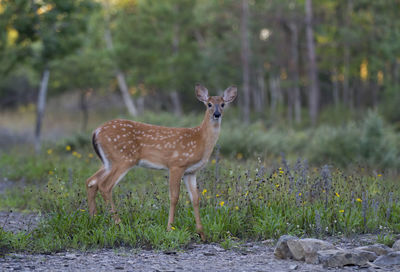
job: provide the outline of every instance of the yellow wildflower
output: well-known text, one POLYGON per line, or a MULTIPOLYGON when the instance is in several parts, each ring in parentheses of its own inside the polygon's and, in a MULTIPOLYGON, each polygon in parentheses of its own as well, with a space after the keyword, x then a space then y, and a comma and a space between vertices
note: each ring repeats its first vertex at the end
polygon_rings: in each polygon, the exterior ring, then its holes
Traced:
POLYGON ((50 156, 51 155, 53 151, 52 149, 48 149, 47 152, 50 156))
POLYGON ((88 156, 89 158, 93 158, 93 154, 91 153, 89 153, 88 156))
POLYGON ((80 209, 81 212, 85 212, 85 210, 84 209, 80 209))
POLYGON ((71 150, 71 146, 69 145, 67 145, 65 149, 67 150, 65 151, 70 151, 71 150))
POLYGON ((381 174, 376 175, 379 177, 380 177, 383 175, 381 174))
POLYGON ((336 191, 335 195, 338 197, 340 197, 340 196, 336 191))
POLYGON ((224 201, 221 201, 219 204, 221 207, 224 206, 224 201))
POLYGON ((79 153, 75 151, 71 154, 74 156, 78 158, 81 158, 82 155, 79 153))
POLYGON ((237 206, 235 206, 235 210, 239 210, 239 207, 237 206))
POLYGON ((53 175, 55 173, 51 170, 47 173, 49 173, 49 175, 53 175))
POLYGON ((210 162, 213 164, 217 163, 216 162, 216 160, 214 159, 210 162))
POLYGON ((301 193, 297 194, 300 196, 303 194, 301 193))
POLYGON ((358 198, 355 200, 358 202, 362 202, 362 199, 358 198))
POLYGON ((343 209, 338 211, 341 213, 344 213, 344 210, 343 209))
POLYGON ((206 191, 208 190, 204 189, 203 188, 202 195, 204 195, 208 192, 206 191))
POLYGON ((277 187, 275 188, 279 188, 280 185, 278 184, 274 185, 277 187))
POLYGON ((219 197, 220 195, 221 194, 216 194, 216 197, 219 197))
POLYGON ((176 228, 172 226, 171 229, 172 230, 176 230, 176 228))

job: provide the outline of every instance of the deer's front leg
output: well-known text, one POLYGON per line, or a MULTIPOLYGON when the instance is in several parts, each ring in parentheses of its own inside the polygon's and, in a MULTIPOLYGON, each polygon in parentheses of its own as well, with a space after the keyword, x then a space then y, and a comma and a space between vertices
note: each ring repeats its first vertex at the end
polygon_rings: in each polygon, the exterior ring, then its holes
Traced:
POLYGON ((171 227, 174 220, 174 218, 177 202, 178 204, 180 189, 180 184, 184 170, 180 168, 171 168, 169 172, 169 185, 170 203, 170 207, 168 223, 167 230, 171 230, 171 227))
POLYGON ((202 241, 206 241, 205 234, 204 236, 203 228, 200 217, 199 208, 199 202, 200 200, 197 187, 196 180, 196 176, 195 174, 191 174, 189 175, 185 175, 184 178, 185 184, 191 200, 192 201, 195 218, 196 224, 196 230, 200 236, 202 240, 202 241))

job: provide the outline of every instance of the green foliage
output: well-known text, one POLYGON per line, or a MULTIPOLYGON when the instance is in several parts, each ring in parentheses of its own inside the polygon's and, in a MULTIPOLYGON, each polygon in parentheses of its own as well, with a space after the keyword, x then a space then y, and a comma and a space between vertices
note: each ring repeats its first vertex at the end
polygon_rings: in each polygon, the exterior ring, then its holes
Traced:
POLYGON ((31 234, 27 234, 22 232, 15 234, 11 233, 13 232, 8 232, 3 229, 3 227, 0 227, 0 257, 5 254, 12 251, 19 251, 28 249, 30 247, 32 238, 31 234))
POLYGON ((395 241, 396 241, 396 237, 392 234, 379 234, 378 237, 377 242, 378 242, 387 246, 392 247, 395 241))
POLYGON ((311 161, 315 162, 334 163, 341 165, 347 165, 356 162, 359 155, 359 140, 360 136, 359 129, 355 124, 350 123, 342 127, 334 128, 335 127, 322 126, 318 128, 312 138, 308 152, 311 161))

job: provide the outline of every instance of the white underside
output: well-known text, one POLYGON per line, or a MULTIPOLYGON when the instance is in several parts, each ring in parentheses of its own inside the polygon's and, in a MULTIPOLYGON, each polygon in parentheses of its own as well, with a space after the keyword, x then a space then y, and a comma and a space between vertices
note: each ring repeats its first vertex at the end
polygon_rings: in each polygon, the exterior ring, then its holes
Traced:
POLYGON ((154 163, 144 159, 140 159, 142 160, 139 160, 138 165, 139 166, 146 168, 152 169, 163 170, 167 170, 167 167, 163 165, 154 163))
POLYGON ((199 170, 207 163, 208 159, 203 159, 198 162, 188 167, 185 171, 185 173, 193 173, 199 170))
POLYGON ((130 169, 127 169, 124 173, 119 176, 113 187, 115 187, 119 182, 127 173, 130 169))

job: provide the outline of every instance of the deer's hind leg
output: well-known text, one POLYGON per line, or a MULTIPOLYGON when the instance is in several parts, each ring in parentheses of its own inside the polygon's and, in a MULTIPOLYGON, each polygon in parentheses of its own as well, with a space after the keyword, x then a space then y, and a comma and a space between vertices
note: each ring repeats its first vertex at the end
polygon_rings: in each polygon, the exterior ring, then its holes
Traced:
POLYGON ((112 190, 119 181, 124 177, 131 167, 122 165, 120 166, 116 166, 111 169, 111 170, 105 177, 98 185, 98 188, 104 200, 107 205, 110 205, 110 211, 113 217, 116 224, 119 224, 121 221, 117 213, 115 205, 112 199, 112 190))
POLYGON ((98 189, 98 183, 102 181, 101 180, 103 177, 105 173, 105 168, 102 166, 94 175, 87 179, 86 183, 86 187, 88 200, 88 205, 89 213, 92 217, 96 212, 96 202, 95 200, 98 189))

